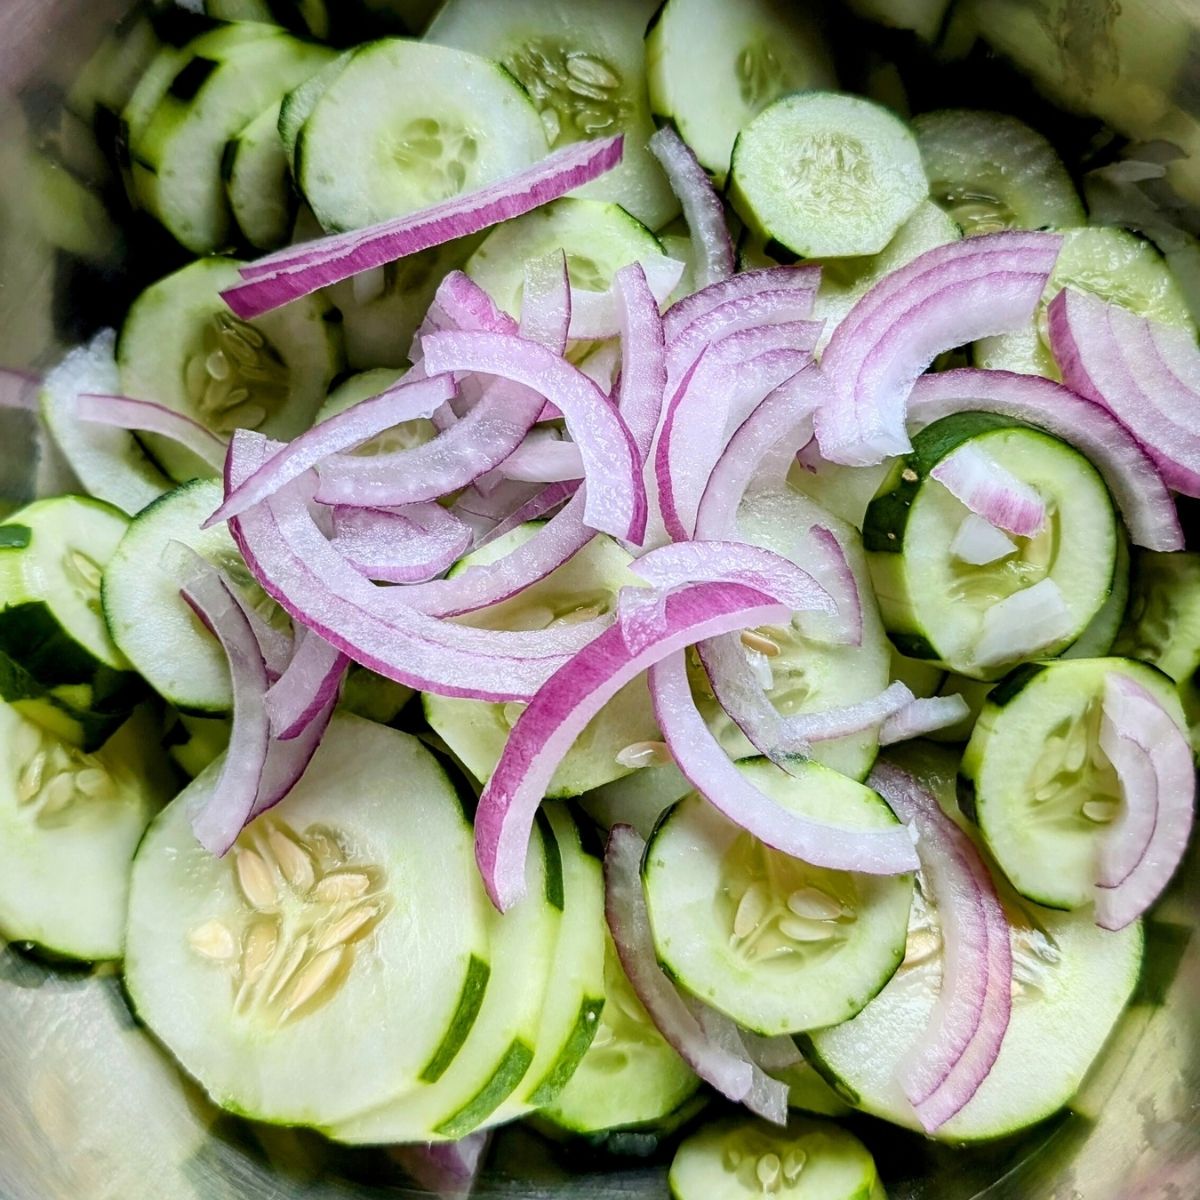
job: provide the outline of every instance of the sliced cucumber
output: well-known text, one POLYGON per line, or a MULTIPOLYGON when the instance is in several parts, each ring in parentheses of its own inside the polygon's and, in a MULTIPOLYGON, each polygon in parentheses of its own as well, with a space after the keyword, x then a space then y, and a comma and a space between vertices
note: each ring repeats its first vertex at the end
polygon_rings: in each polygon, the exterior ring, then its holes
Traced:
POLYGON ((210 17, 225 21, 255 21, 276 23, 294 33, 321 39, 328 37, 330 30, 330 15, 326 0, 204 0, 204 12, 210 17))
POLYGON ((1056 585, 1070 616, 1070 633, 1036 650, 1039 657, 1051 656, 1077 640, 1107 600, 1114 574, 1118 533, 1112 502, 1099 473, 1077 451, 1043 432, 990 414, 965 412, 936 421, 914 436, 912 453, 898 460, 866 513, 864 535, 875 592, 893 643, 907 656, 938 660, 948 669, 977 678, 996 678, 1024 656, 983 651, 987 615, 993 607, 1048 579, 1056 585), (928 473, 947 455, 968 442, 1036 490, 1047 507, 1044 529, 1032 538, 1014 537, 1015 551, 980 567, 963 561, 948 550, 967 513, 966 507, 928 473))
POLYGON ((354 714, 381 724, 392 724, 415 694, 411 688, 376 674, 358 664, 351 664, 343 684, 340 703, 343 708, 354 714))
POLYGON ((660 815, 674 803, 692 790, 692 786, 669 758, 669 752, 664 744, 656 756, 659 760, 585 794, 579 801, 585 812, 602 828, 607 830, 616 824, 629 824, 645 839, 649 838, 660 815))
POLYGON ((1078 639, 1061 654, 1062 658, 1095 658, 1110 654, 1127 612, 1131 590, 1131 570, 1129 541, 1122 526, 1118 525, 1117 550, 1112 585, 1107 599, 1078 639))
POLYGON ((229 203, 236 224, 250 245, 260 249, 274 249, 287 241, 293 225, 297 201, 290 182, 289 163, 277 129, 282 100, 271 104, 226 144, 222 161, 222 174, 229 203))
POLYGON ((112 266, 124 251, 123 236, 99 191, 51 154, 30 152, 26 158, 24 174, 26 200, 41 235, 47 245, 61 250, 70 255, 99 264, 112 266))
POLYGON ((837 257, 871 255, 881 252, 927 196, 928 187, 916 142, 904 123, 887 110, 864 99, 840 93, 808 92, 777 99, 742 130, 732 151, 730 197, 740 217, 772 254, 775 245, 788 257, 837 257))
POLYGON ((938 694, 946 677, 946 673, 938 665, 927 660, 907 658, 893 649, 891 660, 891 679, 905 683, 917 698, 927 698, 938 694))
POLYGON ((508 314, 520 316, 526 263, 561 248, 567 256, 568 273, 573 287, 594 291, 607 291, 617 270, 631 263, 662 255, 663 247, 653 233, 617 204, 565 197, 499 226, 491 232, 466 262, 464 269, 508 314))
POLYGON ((772 1076, 788 1085, 788 1107, 802 1111, 835 1117, 847 1115, 852 1111, 851 1107, 827 1081, 804 1059, 790 1067, 772 1070, 772 1076))
POLYGON ((947 109, 919 115, 913 124, 934 201, 947 211, 968 235, 1015 229, 1059 228, 1084 225, 1086 216, 1075 186, 1049 141, 1021 121, 1007 114, 965 109, 947 109))
POLYGON ((510 74, 492 61, 445 47, 390 38, 361 47, 320 96, 297 138, 295 172, 300 188, 320 223, 328 230, 353 229, 418 210, 515 173, 546 155, 546 139, 536 109, 510 74))
MULTIPOLYGON (((1007 903, 1014 960, 1013 1011, 999 1057, 972 1100, 932 1136, 951 1143, 1000 1138, 1048 1117, 1068 1103, 1103 1047, 1136 985, 1142 961, 1143 933, 1137 922, 1116 934, 1096 927, 1089 912, 1061 913, 1014 901, 1007 903)), ((862 1110, 910 1129, 921 1128, 898 1083, 898 1064, 931 1020, 940 989, 942 953, 936 909, 914 904, 905 963, 878 997, 850 1022, 806 1036, 806 1057, 862 1110)))
POLYGON ((40 399, 40 411, 53 440, 81 484, 94 496, 132 515, 169 489, 170 483, 131 434, 118 428, 77 421, 75 404, 79 394, 108 394, 120 392, 120 380, 114 353, 116 338, 112 330, 103 330, 87 344, 71 351, 46 377, 40 399))
MULTIPOLYGON (((848 1020, 879 992, 902 961, 913 885, 912 875, 877 877, 817 868, 773 850, 739 828, 695 792, 679 802, 660 818, 646 851, 642 876, 656 950, 666 970, 688 991, 752 1031, 769 1036, 806 1030, 848 1020)), ((740 763, 739 770, 783 808, 810 818, 852 828, 877 829, 897 824, 897 819, 876 792, 816 763, 801 763, 790 776, 764 759, 740 763)))
POLYGON ((347 51, 338 56, 287 94, 282 100, 277 128, 289 165, 294 165, 296 144, 302 127, 319 98, 354 55, 352 51, 347 51))
POLYGON ((135 178, 140 201, 188 249, 197 254, 209 254, 231 245, 234 222, 219 170, 226 143, 262 112, 332 59, 333 51, 282 35, 235 48, 220 58, 192 57, 160 101, 148 123, 131 144, 131 152, 142 170, 135 178))
POLYGON ((430 25, 425 40, 476 52, 500 62, 526 89, 539 112, 551 149, 579 140, 624 132, 625 149, 621 165, 577 192, 583 197, 616 202, 653 229, 660 227, 678 212, 678 203, 645 145, 654 129, 646 91, 643 34, 656 6, 655 0, 609 0, 601 6, 586 0, 510 0, 481 7, 470 0, 448 0, 430 25))
POLYGON ((485 898, 473 860, 471 833, 452 785, 429 752, 415 738, 357 718, 337 716, 303 778, 283 802, 249 826, 228 858, 216 859, 195 842, 188 814, 212 798, 220 763, 205 770, 151 825, 134 863, 126 953, 126 984, 139 1016, 221 1106, 258 1119, 326 1126, 381 1104, 415 1084, 431 1062, 462 1047, 478 1012, 489 957, 485 898), (347 1030, 371 1030, 371 1037, 346 1037, 347 1030))
POLYGON ((169 729, 164 741, 171 758, 189 778, 195 778, 226 750, 231 730, 231 723, 228 719, 199 717, 188 714, 177 714, 177 725, 169 729))
MULTIPOLYGON (((346 379, 328 395, 317 414, 316 421, 320 422, 336 415, 355 404, 384 392, 398 381, 404 372, 397 368, 379 368, 355 374, 346 379)), ((353 450, 358 455, 384 454, 412 448, 432 440, 437 435, 437 427, 428 418, 416 418, 393 427, 353 450)))
MULTIPOLYGON (((636 583, 629 570, 630 555, 609 538, 598 536, 562 566, 512 599, 458 619, 461 623, 493 629, 544 629, 557 622, 574 622, 613 612, 619 588, 636 583)), ((617 760, 621 749, 659 736, 645 679, 639 677, 619 691, 581 733, 558 768, 547 792, 548 797, 572 797, 627 774, 631 769, 617 760)), ((499 758, 512 726, 525 706, 515 703, 499 704, 426 694, 422 695, 427 720, 479 781, 487 779, 499 758)), ((502 557, 536 533, 541 524, 534 521, 464 557, 452 570, 451 576, 502 557)))
POLYGON ((86 125, 98 130, 101 109, 110 114, 120 112, 134 92, 138 83, 162 46, 149 12, 139 9, 117 24, 75 76, 65 102, 67 110, 78 116, 86 125))
POLYGON ((983 707, 962 760, 960 788, 966 813, 977 822, 990 851, 1018 893, 1035 902, 1052 908, 1073 909, 1089 905, 1095 898, 1097 845, 1122 807, 1120 785, 1098 742, 1106 677, 1114 672, 1129 676, 1151 692, 1186 730, 1185 716, 1171 681, 1157 670, 1131 660, 1096 658, 1038 664, 1019 669, 993 689, 983 707))
POLYGON ((711 1123, 685 1140, 678 1149, 670 1167, 669 1184, 674 1200, 750 1200, 766 1194, 790 1193, 814 1200, 866 1200, 883 1195, 873 1157, 858 1139, 831 1123, 793 1116, 784 1129, 750 1118, 733 1118, 711 1123))
POLYGON ((131 861, 146 825, 171 794, 171 770, 157 748, 151 714, 139 710, 98 754, 85 754, 19 714, 7 704, 0 704, 0 739, 5 765, 0 785, 0 930, 7 939, 34 942, 55 954, 82 960, 116 959, 121 957, 131 861))
POLYGON ((554 831, 545 821, 537 823, 534 852, 529 855, 527 873, 528 899, 505 914, 489 911, 488 924, 492 966, 477 1019, 453 1060, 426 1068, 417 1084, 382 1106, 325 1129, 334 1140, 356 1144, 384 1144, 454 1140, 465 1136, 487 1120, 520 1087, 532 1064, 565 905, 561 854, 554 831))
MULTIPOLYGON (((236 259, 210 258, 198 260, 152 285, 138 297, 126 317, 117 348, 122 393, 152 400, 193 418, 222 436, 244 426, 285 441, 307 429, 343 359, 340 315, 318 296, 308 297, 248 323, 233 317, 218 293, 239 280, 236 259)), ((144 441, 167 471, 182 482, 212 472, 189 452, 161 437, 145 435, 144 441)))
POLYGON ((1063 230, 1063 245, 1047 284, 1034 321, 1023 331, 981 340, 974 345, 973 358, 976 366, 1045 376, 1056 380, 1062 378, 1049 347, 1046 309, 1057 293, 1067 286, 1092 293, 1150 319, 1195 330, 1186 298, 1161 255, 1150 243, 1120 228, 1094 226, 1063 230))
POLYGON ((172 540, 186 544, 236 582, 249 602, 268 620, 286 625, 286 620, 250 576, 225 524, 202 531, 201 525, 221 503, 224 491, 217 481, 195 480, 175 489, 146 508, 129 526, 104 570, 102 597, 104 617, 114 643, 152 687, 176 708, 196 715, 227 712, 233 702, 227 660, 219 644, 180 595, 178 581, 161 568, 163 552, 172 540))
POLYGON ((555 1126, 573 1133, 588 1134, 653 1125, 669 1117, 696 1093, 700 1081, 661 1036, 627 980, 605 928, 604 990, 605 1000, 598 1030, 584 1058, 562 1092, 540 1114, 555 1126))
POLYGON ((651 105, 656 116, 672 121, 719 187, 723 185, 737 133, 765 107, 786 93, 837 87, 830 51, 812 13, 776 0, 751 0, 732 6, 717 0, 668 0, 657 13, 646 35, 646 71, 651 105))

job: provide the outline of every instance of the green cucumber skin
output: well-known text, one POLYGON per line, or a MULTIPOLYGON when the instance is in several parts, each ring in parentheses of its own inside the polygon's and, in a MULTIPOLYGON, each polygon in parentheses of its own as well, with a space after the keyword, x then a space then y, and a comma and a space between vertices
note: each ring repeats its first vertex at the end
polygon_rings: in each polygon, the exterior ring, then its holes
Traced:
POLYGON ((435 1132, 455 1140, 466 1136, 487 1118, 513 1091, 520 1083, 533 1061, 534 1048, 525 1042, 518 1040, 512 1043, 486 1085, 467 1105, 435 1127, 435 1132))
POLYGON ((451 1017, 445 1036, 419 1077, 422 1082, 435 1083, 449 1067, 471 1031, 483 1002, 491 971, 490 964, 472 954, 457 1007, 451 1017))
POLYGON ((594 1039, 605 1003, 604 996, 585 998, 581 1004, 575 1026, 558 1059, 530 1094, 528 1102, 536 1108, 543 1107, 553 1102, 566 1085, 594 1039))

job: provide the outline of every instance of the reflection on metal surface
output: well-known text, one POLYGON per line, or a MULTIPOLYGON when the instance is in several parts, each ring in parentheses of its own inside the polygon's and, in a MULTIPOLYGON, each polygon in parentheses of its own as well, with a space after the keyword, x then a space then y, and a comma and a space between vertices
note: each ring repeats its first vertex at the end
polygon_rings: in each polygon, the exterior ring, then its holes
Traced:
MULTIPOLYGON (((0 948, 0 1197, 7 1200, 349 1200, 405 1194, 403 1178, 385 1152, 344 1151, 302 1131, 259 1128, 221 1116, 186 1082, 135 1024, 112 970, 90 974, 52 969, 0 948)), ((1200 875, 1194 853, 1157 917, 1147 980, 1072 1112, 1014 1140, 959 1152, 863 1119, 854 1125, 877 1153, 893 1200, 1190 1200, 1200 1195, 1200 940, 1187 938, 1200 902, 1200 875)), ((81 188, 62 174, 61 155, 87 165, 86 133, 63 123, 61 100, 79 67, 126 6, 122 0, 0 0, 0 366, 46 366, 65 342, 119 316, 143 268, 129 268, 120 232, 95 200, 103 180, 81 188)), ((1169 164, 1169 179, 1181 193, 1200 203, 1200 7, 1195 0, 961 0, 952 16, 958 38, 984 35, 1062 104, 1100 115, 1130 137, 1169 139, 1196 156, 1169 164)), ((645 1198, 665 1194, 661 1164, 612 1166, 581 1180, 563 1166, 587 1161, 583 1149, 562 1150, 518 1128, 499 1140, 484 1195, 645 1198)), ((0 497, 22 499, 35 485, 32 424, 26 415, 0 413, 0 497)), ((147 269, 163 274, 176 260, 167 241, 152 241, 147 269)), ((38 472, 55 470, 43 455, 38 472)))

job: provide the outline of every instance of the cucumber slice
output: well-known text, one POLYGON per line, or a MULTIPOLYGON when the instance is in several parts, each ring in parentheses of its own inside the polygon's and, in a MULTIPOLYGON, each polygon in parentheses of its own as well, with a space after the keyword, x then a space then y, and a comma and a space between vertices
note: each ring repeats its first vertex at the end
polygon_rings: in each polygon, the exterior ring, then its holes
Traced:
POLYGON ((551 149, 579 140, 624 132, 625 149, 622 161, 612 172, 578 190, 578 196, 617 203, 653 229, 662 226, 679 211, 678 203, 646 145, 654 129, 646 90, 643 34, 656 6, 655 0, 609 0, 601 6, 586 0, 515 0, 481 7, 470 0, 448 0, 430 25, 425 40, 479 53, 500 62, 525 88, 539 112, 551 149))
POLYGON ((928 187, 915 140, 903 122, 887 110, 864 99, 840 93, 808 92, 777 99, 739 133, 731 161, 730 197, 736 211, 773 257, 836 257, 870 255, 880 253, 927 196, 928 187))
POLYGON ((561 248, 567 256, 568 273, 573 287, 594 291, 606 291, 620 267, 663 254, 663 247, 653 233, 617 204, 564 197, 495 228, 466 262, 464 269, 502 309, 517 318, 521 312, 525 264, 561 248))
POLYGON ((164 742, 172 759, 189 778, 195 778, 227 749, 232 724, 228 719, 197 717, 189 714, 181 713, 175 726, 169 730, 164 742))
POLYGON ((975 343, 972 352, 975 366, 1062 379, 1050 349, 1046 309, 1058 292, 1068 286, 1094 294, 1150 319, 1195 330, 1185 296, 1161 255, 1150 243, 1120 228, 1092 226, 1063 230, 1063 246, 1048 281, 1034 321, 1023 331, 987 338, 975 343))
POLYGON ((395 721, 403 709, 415 695, 413 689, 376 674, 357 664, 351 664, 344 681, 340 703, 344 709, 363 718, 387 725, 395 721))
POLYGON ((830 1123, 792 1116, 785 1129, 749 1118, 731 1118, 710 1124, 681 1142, 668 1172, 670 1191, 675 1200, 747 1200, 780 1191, 818 1200, 864 1200, 883 1195, 873 1157, 856 1137, 830 1123))
POLYGON ((1021 121, 1007 114, 964 109, 947 109, 919 115, 912 122, 934 201, 950 214, 967 235, 1014 229, 1058 228, 1083 225, 1087 219, 1075 186, 1049 141, 1021 121))
POLYGON ((197 254, 210 254, 231 244, 234 224, 220 171, 225 144, 263 111, 331 60, 334 52, 281 34, 233 49, 219 59, 193 56, 159 102, 150 121, 132 143, 131 151, 143 170, 136 178, 140 202, 188 249, 197 254))
POLYGON ((905 683, 917 698, 931 697, 938 694, 947 675, 938 665, 927 660, 908 658, 896 652, 893 647, 891 659, 891 679, 905 683))
MULTIPOLYGON (((619 589, 636 583, 629 570, 630 556, 612 540, 599 535, 570 560, 516 597, 457 620, 479 628, 508 629, 541 629, 559 621, 576 622, 613 611, 619 589)), ((551 798, 572 797, 627 774, 632 769, 619 763, 616 755, 627 746, 659 737, 645 680, 641 676, 620 690, 583 731, 559 766, 546 795, 551 798)), ((427 722, 480 782, 487 779, 499 758, 510 731, 525 706, 515 703, 500 704, 425 694, 423 700, 427 722)), ((452 570, 451 578, 474 565, 495 562, 534 535, 541 523, 532 521, 464 557, 452 570)))
POLYGON ((1118 533, 1112 502, 1099 473, 1077 451, 1040 430, 985 413, 964 413, 937 420, 914 437, 912 452, 897 461, 868 510, 864 525, 864 540, 877 599, 893 642, 904 655, 940 661, 948 669, 980 679, 996 678, 1019 660, 1019 653, 1003 662, 976 657, 989 608, 1046 579, 1054 581, 1071 616, 1071 633, 1037 651, 1040 657, 1055 655, 1080 636, 1104 604, 1112 588, 1118 533), (1047 506, 1044 530, 1032 538, 1015 537, 1016 551, 979 567, 959 560, 948 550, 958 529, 969 514, 967 508, 928 473, 947 455, 968 441, 1037 491, 1047 506))
MULTIPOLYGON (((752 1031, 769 1036, 833 1024, 849 1019, 880 991, 902 961, 913 886, 913 876, 879 877, 817 868, 773 850, 733 824, 697 793, 682 799, 660 818, 643 859, 643 881, 656 950, 665 969, 688 991, 752 1031)), ((782 807, 810 818, 852 828, 879 829, 898 822, 878 794, 828 768, 808 762, 798 764, 790 776, 760 758, 739 764, 739 770, 782 807)))
POLYGON ((121 957, 131 861, 146 826, 171 793, 171 770, 157 749, 151 714, 139 710, 97 755, 84 753, 25 718, 7 704, 0 704, 0 738, 5 765, 0 786, 0 930, 7 939, 33 942, 54 953, 80 960, 116 959, 121 957))
POLYGON ((285 628, 287 619, 251 578, 225 524, 202 531, 201 525, 221 503, 224 488, 214 480, 194 480, 175 489, 146 508, 129 526, 105 568, 102 592, 103 613, 111 638, 136 669, 163 698, 182 711, 198 715, 229 712, 232 702, 228 662, 219 644, 180 595, 178 582, 160 566, 168 542, 181 541, 228 575, 262 617, 285 628))
MULTIPOLYGON (((316 421, 320 422, 336 415, 364 400, 378 395, 393 386, 405 372, 396 368, 377 368, 350 376, 329 394, 317 414, 316 421)), ((419 446, 433 439, 437 434, 437 427, 428 418, 416 418, 394 426, 350 452, 360 455, 373 455, 390 453, 419 446)))
POLYGON ((1123 528, 1119 523, 1113 580, 1108 598, 1079 638, 1061 654, 1066 659, 1099 657, 1109 654, 1113 647, 1127 611, 1131 589, 1131 570, 1129 540, 1123 528))
POLYGON ((325 0, 204 0, 204 12, 211 18, 226 21, 251 21, 275 23, 296 34, 322 39, 328 37, 330 30, 330 15, 325 0))
POLYGON ((282 100, 277 128, 289 165, 294 165, 296 144, 301 130, 317 101, 329 85, 341 72, 353 56, 353 51, 346 51, 335 58, 288 93, 282 100))
POLYGON ((300 188, 322 226, 331 231, 353 229, 409 213, 481 187, 527 167, 546 155, 546 140, 537 112, 520 86, 501 66, 475 55, 429 44, 390 39, 362 46, 320 96, 299 135, 295 152, 295 172, 300 188))
POLYGON ((100 109, 110 114, 120 112, 134 92, 138 83, 162 46, 149 13, 139 9, 116 25, 75 76, 65 101, 66 109, 76 115, 88 126, 97 127, 100 109))
POLYGON ((805 1059, 792 1066, 771 1071, 772 1076, 788 1085, 788 1107, 802 1111, 835 1117, 844 1116, 852 1112, 852 1108, 839 1094, 805 1059))
MULTIPOLYGON (((580 804, 589 817, 606 831, 616 824, 629 824, 645 839, 649 838, 661 814, 674 803, 694 789, 672 761, 662 761, 641 768, 628 775, 591 791, 579 798, 580 804)), ((670 754, 663 745, 662 756, 665 760, 670 754)))
POLYGON ((287 242, 294 220, 297 201, 291 186, 289 163, 277 129, 282 100, 272 103, 226 144, 222 160, 222 174, 229 203, 236 224, 251 246, 261 249, 273 249, 287 242))
MULTIPOLYGON (((239 280, 236 259, 212 258, 198 260, 153 284, 137 298, 125 319, 117 349, 122 393, 151 400, 188 415, 222 436, 242 426, 284 441, 307 429, 343 359, 340 316, 319 296, 308 297, 248 323, 233 317, 218 294, 239 280)), ((183 482, 212 470, 169 440, 146 434, 144 441, 169 474, 183 482)))
MULTIPOLYGON (((1089 912, 1061 913, 1014 901, 1007 903, 1014 960, 1013 1012, 999 1056, 974 1098, 932 1136, 953 1143, 999 1138, 1038 1122, 1067 1105, 1102 1048, 1136 986, 1142 961, 1143 935, 1138 922, 1115 934, 1096 927, 1089 912)), ((941 941, 936 911, 923 904, 914 906, 905 962, 882 993, 852 1021, 805 1036, 805 1053, 821 1073, 862 1110, 909 1129, 921 1128, 896 1079, 900 1060, 930 1022, 941 985, 941 941)))
POLYGON ((1185 730, 1187 722, 1171 681, 1156 669, 1126 659, 1096 658, 1038 664, 1019 669, 990 691, 961 762, 960 792, 966 814, 976 821, 994 858, 1019 894, 1044 906, 1071 910, 1092 904, 1095 894, 1097 844, 1122 807, 1120 785, 1098 742, 1105 680, 1112 671, 1131 677, 1150 691, 1185 730))
POLYGON ((332 1139, 357 1145, 444 1141, 464 1137, 488 1119, 520 1087, 532 1064, 556 946, 562 925, 565 897, 560 848, 548 822, 540 821, 536 827, 542 852, 529 855, 527 872, 528 900, 504 914, 490 910, 488 920, 492 965, 478 1017, 452 1061, 428 1066, 415 1086, 409 1087, 383 1106, 325 1129, 332 1139))
POLYGON ((582 1062, 553 1103, 543 1109, 540 1115, 559 1129, 581 1134, 652 1126, 670 1116, 693 1096, 701 1083, 675 1051, 662 1038, 626 978, 609 935, 605 927, 604 985, 605 999, 598 1030, 582 1062))
POLYGON ((951 8, 953 0, 849 0, 849 7, 858 15, 891 28, 914 31, 924 42, 937 43, 947 11, 951 8))
POLYGON ((123 236, 98 189, 79 177, 65 164, 48 153, 30 152, 25 161, 24 180, 26 200, 43 239, 48 245, 75 257, 111 267, 124 251, 123 236))
POLYGON ((75 414, 76 399, 83 393, 108 394, 120 392, 120 380, 114 353, 116 337, 110 329, 99 332, 89 344, 73 349, 46 377, 40 399, 40 413, 56 445, 83 487, 96 499, 108 502, 132 516, 170 488, 170 482, 148 458, 139 442, 130 433, 116 428, 79 422, 75 414))
POLYGON ((477 1014, 488 961, 487 903, 474 866, 471 833, 452 785, 433 757, 415 738, 357 718, 336 716, 303 779, 280 805, 250 824, 227 859, 215 859, 195 842, 188 813, 211 798, 220 764, 209 767, 151 824, 134 863, 126 952, 126 984, 138 1014, 220 1106, 261 1120, 326 1126, 379 1105, 415 1084, 432 1060, 449 1057, 464 1043, 477 1014), (371 1030, 371 1037, 346 1038, 346 1030, 371 1030))
POLYGON ((651 106, 656 116, 672 122, 719 187, 723 186, 736 136, 765 107, 786 93, 837 88, 837 81, 829 50, 813 14, 779 0, 745 0, 733 7, 718 0, 667 0, 655 17, 646 35, 646 71, 651 106))

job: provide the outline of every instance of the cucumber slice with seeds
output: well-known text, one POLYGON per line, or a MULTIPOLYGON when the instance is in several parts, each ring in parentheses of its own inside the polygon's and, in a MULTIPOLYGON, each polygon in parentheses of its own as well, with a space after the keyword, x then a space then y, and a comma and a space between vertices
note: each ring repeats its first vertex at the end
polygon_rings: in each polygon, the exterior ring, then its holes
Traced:
POLYGON ((134 861, 126 951, 126 984, 138 1015, 222 1107, 266 1121, 327 1126, 384 1103, 415 1084, 438 1054, 452 1061, 477 1017, 488 963, 487 904, 474 863, 471 834, 453 787, 430 753, 410 736, 349 716, 336 716, 303 779, 282 803, 246 828, 231 854, 219 860, 195 843, 188 813, 211 798, 220 763, 205 770, 151 825, 134 861), (346 1038, 347 1030, 370 1030, 370 1037, 346 1038))
MULTIPOLYGON (((307 429, 343 361, 340 316, 319 296, 308 297, 248 323, 231 315, 218 293, 239 280, 236 259, 199 259, 147 288, 134 303, 125 319, 117 349, 122 393, 163 404, 196 420, 223 437, 240 427, 250 428, 285 441, 307 429)), ((168 472, 182 482, 213 471, 170 440, 147 434, 142 439, 168 472)))
POLYGON ((667 0, 655 17, 646 35, 646 68, 651 106, 656 115, 672 122, 719 187, 724 184, 734 143, 741 129, 769 104, 787 93, 835 88, 837 83, 830 53, 815 19, 809 12, 778 0, 745 0, 735 6, 716 0, 667 0))
POLYGON ((773 257, 836 257, 870 255, 880 253, 929 192, 916 143, 907 127, 889 111, 862 98, 830 92, 808 92, 779 99, 752 120, 739 134, 731 160, 730 198, 739 216, 773 257))
MULTIPOLYGON (((913 885, 912 875, 877 877, 817 868, 769 848, 733 824, 695 792, 661 816, 646 851, 642 873, 657 955, 667 971, 688 991, 752 1031, 769 1036, 834 1024, 849 1019, 880 991, 902 961, 913 885)), ((794 765, 791 777, 761 758, 739 764, 739 770, 781 806, 814 819, 854 828, 879 829, 899 823, 877 793, 829 769, 809 762, 794 765)))
POLYGON ((539 115, 520 86, 501 66, 482 57, 436 45, 389 39, 362 46, 319 97, 297 140, 294 169, 300 188, 322 226, 331 231, 353 229, 413 212, 511 175, 544 157, 548 148, 539 115))
POLYGON ((1121 787, 1098 741, 1105 680, 1113 671, 1130 677, 1149 690, 1185 730, 1187 722, 1171 681, 1159 671, 1131 660, 1096 658, 1038 664, 1020 669, 990 691, 960 764, 960 792, 966 813, 976 821, 993 856, 1018 893, 1037 903, 1052 908, 1076 909, 1094 901, 1097 844, 1121 809, 1121 787))
POLYGON ((266 250, 277 248, 286 242, 293 225, 297 201, 291 186, 288 160, 277 129, 281 102, 274 102, 226 144, 222 162, 222 174, 228 199, 236 224, 251 246, 266 250))
POLYGON ((646 88, 643 37, 657 0, 609 0, 601 6, 585 0, 513 0, 481 7, 470 0, 448 0, 430 25, 425 40, 482 54, 501 63, 526 89, 540 115, 551 149, 579 140, 625 133, 623 161, 608 174, 578 190, 578 196, 617 203, 653 229, 662 226, 679 211, 678 203, 646 145, 654 129, 646 88))

